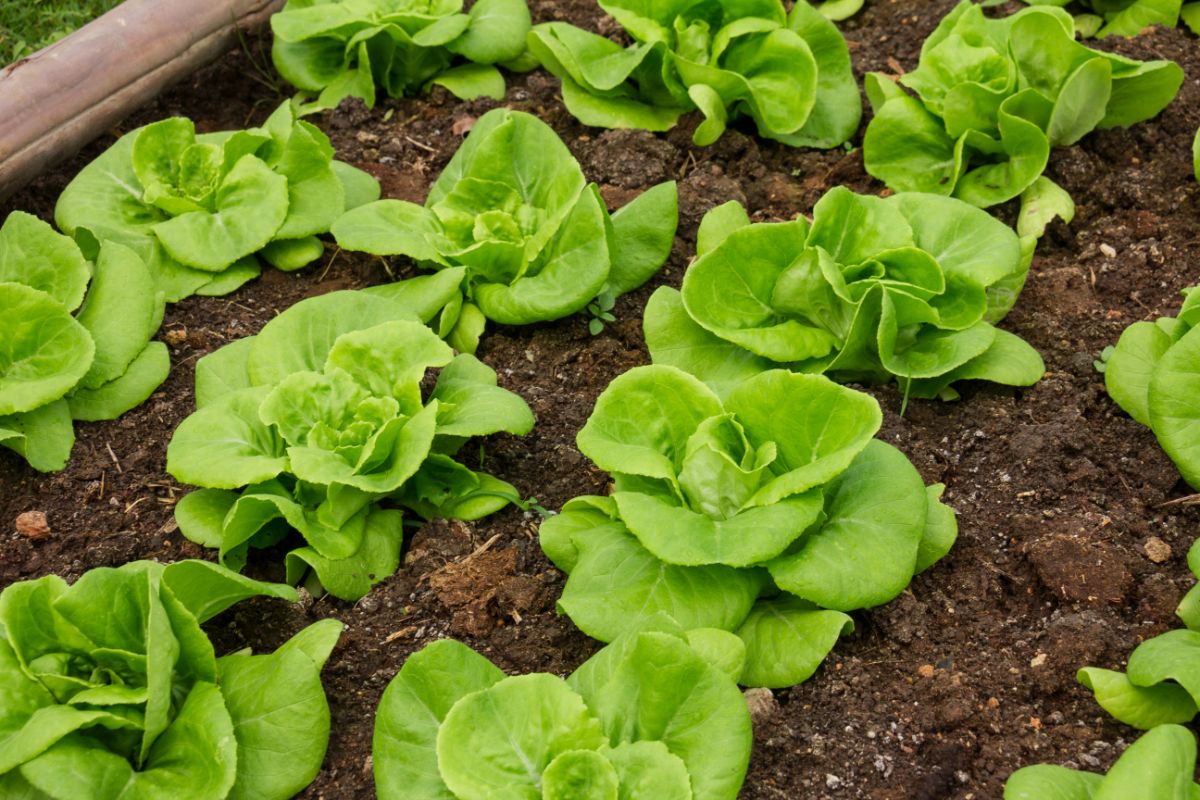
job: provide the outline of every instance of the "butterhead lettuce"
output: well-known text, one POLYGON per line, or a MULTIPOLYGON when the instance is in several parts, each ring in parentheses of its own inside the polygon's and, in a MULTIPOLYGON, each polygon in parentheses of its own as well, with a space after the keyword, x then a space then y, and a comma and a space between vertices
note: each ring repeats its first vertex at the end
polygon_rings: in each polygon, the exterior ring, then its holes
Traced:
POLYGON ((397 200, 381 200, 351 211, 336 221, 332 231, 341 248, 381 255, 406 255, 425 268, 443 270, 464 269, 457 314, 443 314, 441 332, 459 351, 474 352, 485 318, 504 324, 524 324, 557 319, 579 311, 600 294, 613 298, 638 287, 659 269, 669 256, 678 220, 676 188, 674 182, 656 185, 610 216, 595 185, 588 184, 579 165, 555 132, 533 115, 498 108, 482 116, 432 188, 424 206, 397 200))
MULTIPOLYGON (((696 145, 710 145, 722 136, 728 121, 742 115, 751 118, 762 136, 796 146, 834 147, 852 137, 861 117, 861 104, 852 73, 848 48, 837 27, 804 0, 797 1, 789 13, 780 0, 601 0, 599 5, 622 25, 634 42, 626 49, 603 37, 557 21, 535 26, 529 36, 530 52, 562 82, 563 99, 569 111, 586 125, 666 131, 674 126, 682 114, 697 109, 706 117, 693 136, 696 145)), ((835 17, 858 10, 853 2, 826 4, 835 17)))
POLYGON ((873 398, 820 377, 772 369, 745 380, 723 399, 697 379, 671 366, 638 367, 616 378, 602 394, 577 440, 580 451, 614 478, 611 496, 576 498, 541 526, 540 541, 547 556, 569 576, 558 605, 585 633, 604 641, 616 639, 656 613, 667 613, 685 629, 714 628, 737 634, 747 654, 738 676, 745 685, 783 687, 807 680, 852 621, 845 612, 887 603, 907 587, 913 576, 948 553, 957 533, 954 512, 939 502, 942 486, 927 487, 903 453, 873 437, 883 418, 873 398))
POLYGON ((114 419, 144 401, 166 378, 170 365, 165 344, 149 341, 161 323, 165 303, 147 267, 134 251, 116 242, 103 242, 89 261, 75 241, 54 231, 48 224, 24 212, 12 212, 0 230, 0 445, 16 451, 40 472, 63 469, 74 445, 73 420, 114 419))
POLYGON ((329 709, 318 673, 341 634, 342 624, 330 619, 309 626, 273 653, 253 656, 248 651, 217 657, 201 624, 240 600, 258 595, 296 600, 292 587, 252 581, 206 561, 184 561, 166 566, 140 560, 120 567, 90 569, 71 586, 56 576, 12 583, 0 595, 0 793, 6 798, 52 798, 58 800, 176 797, 191 800, 286 800, 309 784, 321 766, 329 736, 329 709))
POLYGON ((274 39, 272 59, 280 74, 295 87, 318 96, 305 110, 335 108, 343 98, 357 97, 373 108, 379 86, 391 97, 409 96, 433 84, 441 85, 464 100, 483 96, 502 100, 506 83, 494 64, 517 61, 524 53, 530 19, 525 0, 478 0, 464 13, 462 0, 288 0, 283 9, 270 18, 274 39))
POLYGON ((690 371, 723 395, 750 375, 776 367, 829 375, 841 381, 896 382, 913 397, 954 397, 953 383, 970 378, 1020 386, 1034 384, 1045 370, 1040 356, 1025 341, 992 325, 1009 311, 1026 278, 1030 251, 1007 226, 965 202, 929 194, 903 193, 884 198, 858 195, 838 186, 816 203, 812 220, 753 224, 735 201, 711 210, 699 227, 698 257, 685 274, 681 291, 659 288, 646 307, 644 329, 653 361, 690 371))
POLYGON ((288 581, 297 584, 311 571, 324 590, 342 599, 356 599, 397 569, 403 530, 399 505, 423 515, 476 519, 506 505, 517 493, 509 484, 461 465, 451 457, 469 438, 503 431, 524 435, 534 426, 532 412, 520 397, 497 386, 496 373, 469 354, 458 355, 420 320, 433 312, 379 293, 345 291, 300 302, 271 321, 257 336, 235 342, 201 360, 197 366, 197 411, 179 425, 167 449, 167 470, 179 480, 204 488, 181 499, 175 510, 182 534, 196 542, 219 549, 221 562, 240 570, 251 547, 268 547, 295 531, 304 541, 286 555, 288 581), (440 370, 431 390, 421 388, 430 368, 440 370))
POLYGON ((1184 479, 1194 488, 1200 489, 1200 440, 1196 433, 1200 428, 1200 334, 1200 292, 1195 287, 1185 290, 1185 299, 1177 316, 1133 323, 1122 334, 1116 346, 1104 352, 1104 369, 1106 388, 1111 398, 1137 421, 1151 428, 1162 447, 1176 465, 1184 479))
POLYGON ((190 119, 170 118, 127 133, 77 175, 60 195, 54 214, 60 229, 78 239, 113 241, 133 249, 146 262, 169 303, 193 294, 224 295, 260 273, 258 255, 282 270, 296 270, 319 258, 325 250, 317 235, 328 232, 333 221, 347 209, 379 197, 379 186, 368 174, 335 160, 328 138, 314 126, 297 119, 294 107, 285 101, 260 128, 198 135, 190 119))
POLYGON ((1142 62, 1091 49, 1074 41, 1075 22, 1063 9, 1036 5, 1001 19, 987 18, 979 5, 963 0, 924 42, 918 67, 895 82, 878 72, 866 75, 866 90, 875 114, 865 133, 863 148, 866 171, 898 192, 918 191, 953 196, 984 208, 1019 196, 1043 173, 1052 147, 1074 144, 1091 130, 1127 126, 1156 116, 1175 96, 1184 79, 1181 67, 1170 61, 1142 62))
POLYGON ((1196 761, 1196 741, 1193 733, 1180 725, 1162 725, 1143 735, 1128 748, 1105 775, 1086 772, 1053 765, 1037 765, 1023 768, 1013 773, 1006 783, 1003 798, 1009 800, 1123 800, 1134 798, 1152 798, 1156 800, 1189 800, 1200 794, 1200 785, 1193 781, 1196 761))
MULTIPOLYGON (((647 629, 628 633, 598 652, 565 680, 547 672, 510 677, 471 649, 450 639, 432 643, 410 657, 385 692, 377 716, 373 752, 376 787, 381 800, 418 797, 436 800, 634 798, 652 800, 734 800, 744 779, 750 753, 751 731, 746 705, 732 677, 691 646, 695 638, 657 617, 647 629)), ((701 637, 718 637, 725 651, 736 651, 737 639, 722 631, 706 631, 701 637)))
MULTIPOLYGON (((1102 38, 1112 35, 1132 38, 1151 26, 1174 27, 1182 19, 1194 33, 1200 33, 1200 2, 1184 3, 1180 0, 1081 0, 1081 5, 1091 13, 1075 15, 1076 26, 1081 36, 1102 38)), ((1068 0, 1026 0, 1029 5, 1067 6, 1068 0)))

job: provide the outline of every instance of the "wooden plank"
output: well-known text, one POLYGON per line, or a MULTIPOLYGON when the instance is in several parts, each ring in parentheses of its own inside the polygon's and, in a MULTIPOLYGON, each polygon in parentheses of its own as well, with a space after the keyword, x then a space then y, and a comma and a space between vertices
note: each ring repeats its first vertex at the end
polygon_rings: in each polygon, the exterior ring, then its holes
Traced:
POLYGON ((236 45, 238 28, 247 30, 264 23, 285 0, 128 0, 60 41, 0 71, 0 199, 7 196, 56 163, 68 157, 170 86, 236 45))

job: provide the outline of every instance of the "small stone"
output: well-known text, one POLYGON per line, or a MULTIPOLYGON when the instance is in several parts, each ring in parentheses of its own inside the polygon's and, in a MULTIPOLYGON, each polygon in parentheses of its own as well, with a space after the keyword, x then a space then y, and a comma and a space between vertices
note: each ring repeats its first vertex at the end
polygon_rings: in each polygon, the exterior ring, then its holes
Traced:
POLYGON ((22 513, 16 517, 15 526, 17 533, 33 541, 45 540, 51 536, 51 531, 45 513, 40 511, 32 511, 22 513))
POLYGON ((452 125, 452 131, 454 135, 462 137, 471 131, 477 121, 475 117, 471 116, 465 116, 455 120, 452 125))
POLYGON ((1163 563, 1171 559, 1173 552, 1171 546, 1158 537, 1152 536, 1145 541, 1143 548, 1145 554, 1150 561, 1157 564, 1163 563))
POLYGON ((361 130, 356 133, 356 139, 361 143, 377 143, 381 138, 376 134, 367 131, 361 130))
POLYGON ((842 779, 836 775, 830 774, 826 774, 825 783, 826 787, 830 789, 838 789, 842 784, 842 779))
POLYGON ((172 329, 165 331, 163 337, 167 344, 173 347, 179 346, 186 342, 188 338, 188 334, 186 328, 172 329))
POLYGON ((1030 662, 1030 667, 1039 667, 1045 664, 1048 656, 1044 653, 1039 652, 1030 662))
POLYGON ((1001 704, 999 699, 995 697, 989 697, 986 704, 988 708, 993 709, 998 709, 1001 704))
POLYGON ((930 664, 920 665, 917 671, 918 675, 923 678, 932 678, 934 674, 934 666, 930 664))
POLYGON ((771 690, 766 688, 753 688, 745 690, 744 695, 753 725, 758 725, 769 719, 777 713, 779 709, 778 703, 771 690))
POLYGON ((1099 250, 1105 257, 1112 258, 1118 255, 1116 249, 1107 243, 1103 243, 1099 245, 1099 250))

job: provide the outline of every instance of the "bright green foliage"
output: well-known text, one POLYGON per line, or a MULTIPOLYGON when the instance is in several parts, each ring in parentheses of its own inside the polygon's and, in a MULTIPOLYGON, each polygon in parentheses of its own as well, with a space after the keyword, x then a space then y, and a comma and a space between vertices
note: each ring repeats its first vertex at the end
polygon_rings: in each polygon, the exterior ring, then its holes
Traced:
POLYGON ((492 798, 535 800, 734 800, 745 776, 751 745, 750 719, 735 680, 692 648, 680 629, 660 616, 646 629, 626 634, 598 652, 565 681, 547 673, 508 677, 482 656, 454 640, 437 641, 411 656, 384 694, 376 719, 373 755, 377 793, 382 800, 419 797, 425 800, 482 800, 492 798))
POLYGON ((864 4, 864 0, 824 0, 820 2, 810 4, 829 20, 840 21, 848 19, 859 12, 864 4))
POLYGON ((1180 18, 1189 29, 1195 34, 1200 35, 1200 2, 1190 2, 1185 4, 1181 7, 1180 14, 1180 18))
POLYGON ((659 365, 635 368, 614 380, 602 394, 576 441, 580 450, 615 479, 611 497, 578 497, 541 525, 541 548, 569 577, 558 605, 587 634, 609 642, 662 611, 686 629, 714 628, 735 633, 744 641, 745 659, 739 678, 747 684, 784 688, 808 678, 852 622, 844 612, 888 603, 906 588, 914 575, 939 559, 951 548, 957 531, 953 512, 939 502, 941 486, 926 487, 907 457, 891 446, 872 438, 882 421, 875 399, 817 376, 770 370, 746 379, 722 400, 700 381, 676 368, 659 365))
POLYGON ((24 212, 12 212, 0 228, 0 444, 21 454, 36 470, 53 471, 64 468, 74 443, 73 420, 114 419, 144 401, 166 377, 170 366, 165 344, 149 341, 161 323, 164 303, 145 264, 133 251, 117 243, 105 242, 91 264, 73 240, 54 231, 50 225, 24 212))
POLYGON ((866 131, 863 147, 866 170, 896 191, 917 191, 951 195, 983 208, 1017 197, 1043 173, 1052 147, 1072 144, 1094 129, 1126 126, 1155 116, 1173 99, 1183 80, 1183 70, 1170 61, 1141 62, 1088 48, 1074 41, 1074 21, 1062 8, 1034 6, 1002 19, 988 19, 979 6, 963 0, 925 41, 917 69, 901 77, 899 83, 916 93, 915 98, 880 72, 867 74, 865 89, 876 114, 866 131))
POLYGON ((1011 307, 1026 277, 1029 251, 1008 227, 966 202, 929 194, 907 193, 881 198, 857 195, 839 186, 816 203, 812 223, 803 218, 779 224, 751 224, 743 208, 734 201, 711 210, 700 225, 697 259, 685 274, 681 292, 659 288, 646 307, 644 327, 653 362, 674 366, 696 375, 723 396, 751 375, 780 365, 805 373, 827 373, 841 381, 898 381, 905 393, 917 397, 956 397, 950 385, 959 380, 984 380, 1019 386, 1034 384, 1045 371, 1040 355, 1021 339, 993 326, 1011 307))
POLYGON ((1198 130, 1193 142, 1192 152, 1193 156, 1193 168, 1194 174, 1198 181, 1200 181, 1200 130, 1198 130))
MULTIPOLYGON (((297 584, 311 568, 326 591, 343 599, 356 599, 397 569, 402 536, 401 512, 380 506, 387 499, 423 514, 474 520, 502 507, 518 495, 510 485, 457 463, 452 456, 468 438, 503 431, 521 435, 533 428, 533 414, 519 396, 498 387, 495 372, 470 355, 458 355, 421 321, 434 315, 441 298, 431 291, 422 307, 411 290, 402 301, 372 292, 336 292, 298 303, 271 321, 257 336, 235 342, 202 359, 197 366, 197 411, 180 424, 168 448, 168 471, 181 481, 206 488, 182 498, 175 510, 182 534, 202 545, 219 548, 221 562, 240 570, 249 548, 273 546, 291 530, 298 531, 305 543, 287 554, 287 580, 297 584), (420 386, 428 368, 441 368, 434 389, 425 396, 420 386)), ((429 288, 437 275, 394 286, 429 288)))
POLYGON ((437 83, 464 100, 485 96, 503 100, 506 83, 494 64, 518 61, 525 51, 531 16, 524 0, 479 0, 464 14, 462 0, 288 0, 282 11, 270 18, 274 37, 272 59, 281 76, 302 91, 317 93, 317 100, 305 107, 305 112, 336 107, 346 97, 357 97, 373 108, 379 86, 391 97, 409 96, 437 83))
POLYGON ((432 188, 424 207, 399 200, 382 200, 348 212, 332 228, 341 248, 383 255, 406 255, 430 269, 466 268, 456 314, 443 314, 439 332, 460 351, 473 353, 485 318, 509 325, 557 319, 582 310, 598 295, 612 299, 641 285, 660 268, 670 253, 678 220, 675 183, 656 185, 610 216, 594 184, 589 186, 576 160, 551 128, 530 114, 498 108, 482 116, 432 188))
POLYGON ((1103 355, 1106 387, 1113 400, 1137 421, 1151 428, 1164 450, 1176 464, 1185 480, 1195 488, 1200 489, 1200 292, 1194 287, 1184 290, 1185 299, 1177 318, 1163 317, 1154 322, 1142 321, 1130 325, 1122 334, 1115 348, 1107 349, 1103 355))
POLYGON ((158 286, 171 303, 193 294, 224 295, 260 273, 256 253, 282 270, 298 269, 320 256, 324 250, 316 235, 328 232, 332 223, 348 208, 379 198, 379 186, 369 175, 333 159, 334 152, 327 137, 313 126, 297 119, 292 104, 282 103, 261 128, 197 135, 190 119, 173 117, 130 132, 80 172, 61 194, 54 213, 60 228, 81 242, 114 241, 133 249, 148 264, 158 286))
MULTIPOLYGON (((699 147, 711 144, 722 136, 728 120, 744 114, 754 120, 760 135, 795 146, 834 147, 848 140, 856 130, 863 110, 851 69, 848 47, 839 31, 821 12, 800 0, 789 14, 780 0, 600 0, 600 6, 623 26, 635 43, 624 49, 607 39, 559 21, 535 26, 529 37, 530 52, 562 81, 563 98, 568 110, 583 123, 600 127, 667 131, 688 111, 699 109, 705 118, 692 138, 699 147)), ((831 18, 843 18, 855 12, 862 1, 826 3, 831 18)))
POLYGON ((1200 796, 1200 785, 1193 782, 1196 760, 1196 739, 1190 731, 1178 725, 1162 725, 1145 734, 1128 748, 1105 776, 1052 765, 1039 765, 1023 768, 1012 774, 1005 786, 1004 800, 1192 800, 1200 796))
MULTIPOLYGON (((1186 723, 1193 719, 1200 703, 1200 586, 1194 586, 1182 600, 1176 612, 1188 629, 1171 631, 1143 642, 1130 655, 1126 673, 1091 667, 1079 670, 1078 680, 1092 690, 1098 703, 1117 719, 1138 728, 1149 729, 1164 723, 1186 723)), ((1200 577, 1200 543, 1193 544, 1188 556, 1188 565, 1195 576, 1200 577)))
POLYGON ((52 5, 41 3, 7 3, 0 6, 0 67, 29 55, 59 40, 118 5, 122 0, 58 0, 52 5))
MULTIPOLYGON (((1093 36, 1103 38, 1112 35, 1132 37, 1152 26, 1174 27, 1182 18, 1194 33, 1200 33, 1200 3, 1184 3, 1180 0, 1080 0, 1081 5, 1092 13, 1075 15, 1076 30, 1081 37, 1093 36)), ((1071 0, 1024 0, 1030 5, 1065 7, 1071 0)))
POLYGON ((5 797, 114 800, 172 797, 181 800, 285 800, 306 787, 319 771, 328 740, 330 715, 318 673, 342 632, 341 623, 328 619, 306 628, 270 655, 251 655, 246 651, 218 658, 201 624, 242 599, 260 595, 295 600, 291 587, 254 581, 207 562, 185 561, 167 566, 140 560, 117 569, 93 568, 71 586, 56 576, 11 584, 0 595, 0 779, 5 797))

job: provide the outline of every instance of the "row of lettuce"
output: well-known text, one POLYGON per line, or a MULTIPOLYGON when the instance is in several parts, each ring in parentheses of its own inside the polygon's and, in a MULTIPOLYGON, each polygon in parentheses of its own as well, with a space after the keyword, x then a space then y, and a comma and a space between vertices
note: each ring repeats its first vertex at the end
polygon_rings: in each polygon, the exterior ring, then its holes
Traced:
MULTIPOLYGON (((71 586, 55 576, 13 584, 0 595, 0 789, 10 798, 154 798, 286 800, 309 784, 324 762, 331 716, 319 673, 341 637, 342 623, 328 619, 313 623, 267 655, 243 651, 220 657, 200 625, 240 601, 257 595, 296 601, 292 586, 256 582, 208 561, 184 561, 165 566, 147 561, 89 571, 71 586)), ((683 629, 673 618, 659 613, 603 648, 565 680, 545 672, 511 677, 466 646, 448 639, 432 643, 409 658, 383 695, 375 722, 372 762, 380 798, 511 798, 687 800, 737 798, 750 757, 751 721, 740 691, 749 652, 739 637, 718 628, 683 629)), ((1195 588, 1179 609, 1188 628, 1142 643, 1130 659, 1127 675, 1085 668, 1079 678, 1096 692, 1097 700, 1122 721, 1148 730, 1104 776, 1046 764, 1017 770, 1006 784, 1005 800, 1189 799, 1195 796, 1196 739, 1182 724, 1197 714, 1195 588)))
MULTIPOLYGON (((678 217, 674 184, 655 186, 612 215, 558 136, 533 116, 501 109, 483 115, 421 205, 381 199, 373 178, 336 160, 327 137, 298 116, 380 83, 396 94, 434 79, 450 89, 500 76, 470 61, 529 67, 528 53, 504 46, 520 17, 512 3, 429 3, 419 12, 293 0, 275 22, 280 71, 319 100, 282 105, 261 128, 198 136, 188 120, 167 120, 130 133, 78 175, 55 208, 60 230, 16 212, 0 232, 0 292, 14 345, 0 373, 0 441, 43 471, 64 466, 73 442, 72 419, 111 419, 143 401, 167 377, 168 351, 153 339, 166 302, 233 291, 267 263, 291 271, 322 257, 326 232, 344 249, 409 258, 433 273, 361 292, 337 292, 295 304, 262 329, 196 364, 196 408, 168 446, 168 472, 199 488, 176 506, 181 533, 217 553, 220 563, 142 564, 88 573, 71 588, 55 577, 10 586, 0 598, 0 684, 16 698, 0 712, 0 784, 12 797, 96 797, 80 787, 186 797, 288 797, 312 780, 322 761, 330 723, 318 673, 340 634, 337 622, 318 623, 269 656, 215 656, 198 624, 251 594, 295 599, 294 590, 239 577, 252 549, 283 547, 287 582, 353 601, 398 569, 405 515, 475 520, 521 499, 514 486, 454 458, 471 437, 531 431, 533 413, 473 354, 489 320, 512 326, 562 318, 641 286, 671 254, 678 217), (422 62, 435 73, 415 80, 402 71, 422 62), (300 85, 286 69, 309 69, 312 85, 300 85), (83 613, 99 606, 118 609, 107 621, 83 613)), ((896 382, 905 397, 953 399, 958 380, 1031 386, 1045 371, 1040 356, 1019 337, 994 327, 1014 305, 1045 224, 1074 210, 1069 197, 1042 175, 1049 147, 1158 113, 1183 78, 1170 62, 1139 64, 1075 45, 1069 15, 1036 7, 996 21, 964 3, 929 38, 918 70, 901 80, 919 99, 877 76, 868 83, 876 115, 899 126, 866 139, 909 149, 918 186, 883 199, 832 189, 805 220, 755 224, 736 202, 706 214, 681 290, 659 288, 647 305, 644 327, 654 365, 626 372, 606 389, 578 439, 579 450, 613 478, 612 494, 576 498, 541 526, 542 549, 569 576, 558 605, 585 633, 610 644, 566 681, 547 675, 509 677, 457 642, 437 642, 411 658, 386 693, 376 722, 375 771, 381 797, 735 798, 748 764, 751 728, 737 685, 782 688, 806 680, 853 623, 847 612, 888 603, 953 546, 956 517, 900 451, 874 438, 882 422, 878 402, 835 381, 896 382), (977 208, 1021 195, 1016 232, 977 208), (1036 40, 1062 57, 1051 63, 1019 43, 1036 40), (927 154, 951 171, 931 182, 927 154)), ((764 135, 794 144, 834 146, 857 129, 860 102, 840 103, 850 62, 838 31, 801 2, 789 15, 775 2, 716 4, 604 4, 637 42, 620 54, 559 23, 529 33, 530 52, 562 79, 569 108, 587 122, 664 129, 693 107, 705 113, 697 141, 715 141, 732 113, 750 115, 764 135), (647 105, 671 112, 652 126, 638 117, 647 105)), ((1189 405, 1190 318, 1187 304, 1176 322, 1150 325, 1169 342, 1131 329, 1109 360, 1109 391, 1137 419, 1149 422, 1190 481, 1197 456, 1185 433, 1200 411, 1189 405), (1150 351, 1163 363, 1161 380, 1143 366, 1150 351)), ((1129 695, 1153 686, 1131 675, 1129 695)))
MULTIPOLYGON (((828 148, 845 144, 858 130, 863 110, 845 39, 831 21, 862 5, 842 0, 816 8, 801 0, 789 12, 779 0, 730 3, 722 0, 601 0, 599 4, 621 27, 631 42, 627 47, 563 21, 532 25, 524 0, 480 0, 465 14, 458 0, 400 4, 392 0, 291 0, 272 20, 274 61, 281 74, 300 91, 304 110, 330 109, 349 96, 373 105, 380 87, 395 98, 437 83, 465 99, 505 97, 505 81, 495 64, 519 71, 541 66, 559 79, 566 109, 587 126, 667 131, 686 113, 698 110, 704 118, 692 137, 698 146, 713 144, 739 116, 750 119, 761 136, 791 145, 828 148)), ((1092 130, 1127 125, 1153 117, 1173 99, 1184 78, 1179 66, 1167 61, 1142 62, 1089 48, 1076 41, 1077 21, 1056 1, 1042 2, 1002 19, 987 18, 979 5, 963 0, 925 41, 917 69, 900 77, 868 73, 865 88, 874 113, 862 143, 866 170, 895 191, 919 191, 954 196, 985 208, 1024 195, 1044 173, 1051 147, 1073 144, 1092 130)), ((1174 25, 1182 12, 1179 0, 1103 0, 1092 17, 1106 20, 1102 33, 1132 35, 1153 24, 1174 25)), ((1184 18, 1192 20, 1200 4, 1191 4, 1184 18)))
MULTIPOLYGON (((436 270, 463 267, 461 288, 438 313, 437 332, 461 352, 473 352, 488 318, 509 325, 557 319, 592 305, 597 330, 616 296, 643 283, 669 255, 677 213, 673 187, 660 186, 612 216, 553 132, 521 119, 509 124, 496 117, 463 147, 424 205, 379 200, 379 185, 368 175, 335 159, 329 139, 299 116, 380 84, 399 94, 425 84, 410 69, 441 70, 463 57, 447 74, 497 73, 492 63, 543 65, 562 77, 564 100, 588 124, 664 129, 693 107, 705 113, 696 141, 713 142, 731 116, 750 115, 763 135, 794 144, 830 147, 845 142, 858 128, 861 107, 845 41, 829 21, 802 2, 786 14, 780 2, 602 3, 637 42, 626 49, 560 22, 531 27, 521 0, 488 0, 463 13, 459 3, 329 2, 294 0, 273 19, 276 64, 302 90, 321 84, 324 101, 284 103, 260 128, 197 136, 189 120, 172 118, 126 135, 74 179, 56 204, 56 223, 74 244, 27 218, 6 224, 7 255, 5 305, 48 322, 19 330, 6 385, 0 387, 0 441, 42 470, 62 469, 73 443, 72 420, 111 419, 142 402, 166 378, 170 359, 154 337, 166 301, 228 293, 259 273, 260 259, 288 271, 321 258, 327 232, 345 249, 409 257, 436 270), (529 184, 517 171, 483 166, 522 148, 536 150, 528 135, 545 146, 533 158, 546 175, 529 184), (54 286, 18 253, 41 253, 76 279, 54 286), (671 119, 658 125, 644 117, 670 110, 671 119)), ((1137 62, 1076 44, 1070 15, 1040 5, 997 20, 965 1, 948 15, 924 44, 918 68, 898 80, 871 73, 866 84, 875 113, 863 139, 866 167, 895 191, 952 196, 982 207, 1020 196, 1022 257, 1015 265, 1010 253, 971 275, 939 260, 906 218, 935 208, 932 197, 885 203, 839 191, 824 199, 813 220, 775 229, 750 225, 743 210, 728 205, 711 215, 682 297, 658 296, 647 322, 648 337, 665 362, 696 372, 724 370, 729 381, 771 363, 859 379, 895 376, 911 396, 953 396, 953 381, 969 377, 1026 386, 1041 374, 1041 360, 1023 343, 991 326, 1009 310, 1024 280, 1036 238, 1053 216, 1072 217, 1072 199, 1043 174, 1051 146, 1072 143, 1095 128, 1128 125, 1156 114, 1175 96, 1183 72, 1170 61, 1137 62), (726 292, 727 265, 752 247, 803 247, 805 264, 795 266, 785 250, 761 271, 748 298, 726 292), (836 214, 853 213, 884 232, 868 247, 829 249, 836 214), (719 292, 730 306, 702 302, 719 292)))

